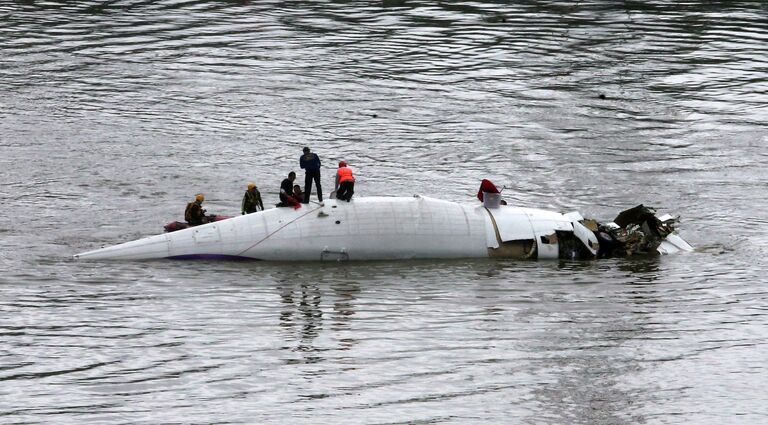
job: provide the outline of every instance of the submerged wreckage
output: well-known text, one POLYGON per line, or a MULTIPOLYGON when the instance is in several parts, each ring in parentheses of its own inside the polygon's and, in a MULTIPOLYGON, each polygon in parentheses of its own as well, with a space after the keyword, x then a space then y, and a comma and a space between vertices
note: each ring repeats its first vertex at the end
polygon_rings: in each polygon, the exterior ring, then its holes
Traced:
POLYGON ((333 200, 320 204, 305 204, 301 209, 275 208, 162 234, 74 255, 75 259, 92 260, 112 259, 127 260, 158 259, 234 259, 294 261, 390 260, 428 258, 581 259, 666 254, 692 250, 691 246, 675 233, 677 218, 667 215, 657 217, 652 209, 640 205, 621 213, 611 222, 600 222, 582 217, 578 212, 563 214, 539 209, 502 205, 499 193, 482 193, 483 205, 466 205, 422 196, 406 197, 361 197, 348 202, 333 200))

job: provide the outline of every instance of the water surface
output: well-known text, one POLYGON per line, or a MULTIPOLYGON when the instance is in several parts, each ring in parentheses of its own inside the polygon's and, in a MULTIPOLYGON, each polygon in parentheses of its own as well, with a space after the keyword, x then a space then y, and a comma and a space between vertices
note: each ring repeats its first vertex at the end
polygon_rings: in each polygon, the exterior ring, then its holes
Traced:
POLYGON ((766 212, 768 26, 763 2, 526 2, 385 0, 381 2, 71 1, 0 1, 0 191, 6 208, 0 223, 0 423, 385 423, 678 424, 767 423, 767 363, 766 212), (498 183, 509 202, 611 220, 619 211, 641 203, 682 216, 680 231, 698 250, 691 254, 651 259, 580 262, 438 261, 364 264, 167 262, 74 262, 72 254, 161 232, 163 223, 176 220, 196 192, 205 192, 208 212, 237 215, 246 181, 257 181, 267 204, 275 204, 281 178, 295 168, 303 145, 311 146, 324 161, 323 183, 327 193, 335 162, 344 158, 357 171, 356 196, 421 194, 469 204, 482 177, 498 183))

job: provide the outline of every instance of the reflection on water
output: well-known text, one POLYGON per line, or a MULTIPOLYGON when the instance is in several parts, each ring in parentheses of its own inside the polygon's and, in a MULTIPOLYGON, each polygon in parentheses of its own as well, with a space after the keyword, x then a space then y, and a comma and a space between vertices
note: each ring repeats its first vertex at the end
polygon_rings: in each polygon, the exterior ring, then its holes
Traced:
POLYGON ((660 258, 655 257, 653 258, 630 258, 622 261, 618 264, 619 270, 631 273, 633 277, 637 282, 648 283, 652 283, 660 278, 659 273, 660 258))
POLYGON ((333 311, 331 329, 336 333, 348 335, 339 338, 339 350, 352 350, 355 346, 357 341, 354 337, 354 330, 352 323, 355 313, 355 304, 357 297, 361 290, 358 284, 354 282, 337 282, 330 284, 335 298, 333 305, 333 311))
POLYGON ((322 330, 323 314, 320 307, 321 295, 317 284, 298 283, 279 287, 281 297, 285 309, 280 316, 280 324, 293 336, 288 340, 296 340, 299 345, 291 349, 302 353, 304 362, 315 363, 322 360, 317 348, 313 346, 313 341, 322 330))
POLYGON ((322 290, 319 283, 301 283, 307 277, 298 274, 290 276, 288 280, 281 281, 277 289, 284 307, 279 316, 280 325, 284 330, 284 339, 297 345, 285 347, 294 352, 301 353, 302 358, 298 361, 305 363, 315 363, 323 361, 322 352, 329 349, 338 350, 349 350, 353 348, 356 342, 354 338, 342 335, 354 335, 351 320, 355 313, 354 306, 355 296, 360 290, 356 283, 342 283, 338 282, 330 283, 326 290, 322 290), (326 315, 326 326, 330 332, 339 336, 333 348, 321 348, 314 344, 315 339, 323 332, 324 324, 324 309, 330 310, 326 315))
MULTIPOLYGON (((765 393, 766 293, 763 276, 766 254, 765 208, 766 80, 766 6, 759 2, 451 2, 386 0, 382 2, 96 1, 21 1, 0 3, 0 159, 5 212, 0 219, 0 415, 11 423, 178 423, 535 423, 539 424, 720 423, 723 417, 759 424, 768 414, 759 394, 765 393), (681 231, 698 251, 675 257, 576 262, 451 261, 359 264, 87 263, 70 261, 71 254, 160 232, 164 223, 178 218, 190 194, 205 192, 210 212, 237 214, 244 181, 257 181, 267 206, 276 202, 279 183, 307 144, 329 165, 342 158, 355 165, 358 196, 422 194, 471 203, 479 180, 486 177, 505 187, 505 198, 516 205, 575 211, 602 221, 639 202, 683 217, 681 231)), ((332 168, 322 171, 328 186, 332 168)))

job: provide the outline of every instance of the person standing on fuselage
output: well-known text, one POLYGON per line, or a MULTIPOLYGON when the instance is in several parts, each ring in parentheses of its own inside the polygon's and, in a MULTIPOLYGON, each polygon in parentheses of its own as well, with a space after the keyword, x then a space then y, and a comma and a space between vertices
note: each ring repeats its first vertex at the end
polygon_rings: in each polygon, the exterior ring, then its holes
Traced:
POLYGON ((315 154, 311 152, 309 147, 303 147, 303 154, 300 158, 300 167, 305 170, 305 183, 303 203, 308 203, 310 198, 312 186, 313 179, 317 188, 318 201, 322 203, 322 192, 320 180, 320 173, 321 163, 319 157, 315 154))
POLYGON ((260 193, 255 183, 249 182, 241 204, 241 214, 243 215, 252 213, 256 212, 260 210, 264 211, 264 207, 260 193))

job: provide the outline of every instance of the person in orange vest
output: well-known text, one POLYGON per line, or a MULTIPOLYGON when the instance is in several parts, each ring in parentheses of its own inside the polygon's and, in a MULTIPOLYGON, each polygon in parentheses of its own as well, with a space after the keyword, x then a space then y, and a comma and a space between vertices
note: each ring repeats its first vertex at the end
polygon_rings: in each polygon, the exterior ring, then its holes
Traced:
POLYGON ((355 179, 353 175, 352 169, 348 167, 345 161, 340 161, 339 164, 336 175, 335 184, 336 198, 340 200, 350 201, 354 193, 354 187, 355 179))

